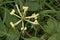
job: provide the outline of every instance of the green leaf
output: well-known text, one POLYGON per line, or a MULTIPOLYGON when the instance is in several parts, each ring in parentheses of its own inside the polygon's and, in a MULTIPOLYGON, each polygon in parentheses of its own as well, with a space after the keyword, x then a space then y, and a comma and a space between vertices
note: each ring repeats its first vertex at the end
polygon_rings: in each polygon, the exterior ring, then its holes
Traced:
POLYGON ((58 35, 55 34, 48 39, 49 40, 57 40, 56 37, 58 35))
POLYGON ((39 6, 38 2, 37 2, 34 0, 33 1, 27 0, 26 3, 27 6, 29 7, 29 11, 35 11, 39 9, 39 6))
POLYGON ((26 38, 23 40, 40 40, 40 38, 34 37, 30 38, 26 38))
POLYGON ((60 22, 58 22, 58 24, 56 28, 57 32, 59 32, 60 34, 60 22))
POLYGON ((54 33, 55 32, 57 31, 55 29, 57 25, 57 22, 54 20, 50 18, 49 18, 47 22, 47 25, 44 25, 45 32, 49 33, 50 34, 54 33))
POLYGON ((7 35, 6 28, 3 22, 1 20, 0 22, 0 37, 5 36, 3 35, 7 35))
POLYGON ((47 40, 60 40, 60 33, 56 33, 58 34, 54 34, 47 40))
POLYGON ((9 29, 9 30, 8 34, 11 36, 7 36, 6 40, 19 40, 20 35, 18 30, 16 29, 9 29))

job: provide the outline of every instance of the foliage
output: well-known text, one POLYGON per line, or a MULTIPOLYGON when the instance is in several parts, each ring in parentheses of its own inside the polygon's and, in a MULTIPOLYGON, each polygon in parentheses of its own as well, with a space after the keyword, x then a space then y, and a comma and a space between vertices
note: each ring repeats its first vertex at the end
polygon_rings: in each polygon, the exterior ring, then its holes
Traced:
MULTIPOLYGON (((0 40, 60 40, 60 0, 0 0, 0 40), (16 14, 19 15, 19 14, 16 8, 15 3, 17 3, 19 7, 19 8, 21 11, 22 12, 23 11, 22 7, 24 6, 28 6, 29 8, 27 12, 27 16, 29 16, 34 13, 38 14, 37 13, 39 14, 38 19, 39 25, 33 25, 27 22, 26 21, 24 25, 27 27, 27 31, 26 29, 24 32, 23 34, 21 30, 20 31, 21 27, 22 24, 18 24, 15 28, 15 29, 12 28, 10 24, 11 21, 15 23, 16 22, 20 19, 14 16, 10 15, 10 13, 12 9, 16 10, 16 14)), ((34 20, 32 19, 31 19, 32 21, 34 20)))

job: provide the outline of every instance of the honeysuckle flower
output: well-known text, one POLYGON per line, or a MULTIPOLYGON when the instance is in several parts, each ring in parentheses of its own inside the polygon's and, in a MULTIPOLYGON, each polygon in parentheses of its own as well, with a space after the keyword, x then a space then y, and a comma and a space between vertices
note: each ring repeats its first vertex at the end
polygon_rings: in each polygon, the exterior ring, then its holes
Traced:
POLYGON ((10 13, 10 14, 15 16, 20 19, 19 21, 13 24, 13 22, 10 22, 10 24, 14 29, 16 25, 17 26, 20 22, 22 25, 21 30, 27 30, 27 27, 25 27, 24 23, 25 25, 24 21, 31 23, 32 25, 36 25, 39 24, 37 20, 37 18, 39 14, 37 14, 33 13, 31 16, 27 16, 25 15, 28 9, 28 6, 23 6, 23 10, 25 11, 21 12, 20 11, 20 10, 17 4, 16 3, 16 7, 19 14, 19 17, 16 13, 15 15, 15 10, 13 9, 10 13), (34 21, 30 21, 30 19, 31 19, 34 18, 34 21))

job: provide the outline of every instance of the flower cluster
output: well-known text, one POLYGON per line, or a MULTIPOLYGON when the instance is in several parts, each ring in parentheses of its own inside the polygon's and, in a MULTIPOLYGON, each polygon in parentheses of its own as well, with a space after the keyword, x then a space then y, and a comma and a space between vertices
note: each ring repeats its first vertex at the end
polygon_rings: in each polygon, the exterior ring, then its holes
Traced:
POLYGON ((17 22, 16 23, 10 22, 10 26, 11 24, 12 28, 16 28, 14 27, 20 23, 22 23, 21 31, 22 30, 26 30, 28 28, 24 26, 24 21, 28 22, 34 25, 39 24, 37 20, 37 18, 39 14, 35 14, 34 12, 31 16, 26 17, 26 13, 28 10, 28 6, 23 6, 23 10, 25 11, 21 12, 20 11, 18 5, 16 3, 16 7, 20 16, 19 16, 15 14, 15 10, 13 8, 12 11, 11 10, 10 14, 15 16, 21 19, 17 22), (33 22, 28 19, 31 19, 34 18, 34 22, 33 22))

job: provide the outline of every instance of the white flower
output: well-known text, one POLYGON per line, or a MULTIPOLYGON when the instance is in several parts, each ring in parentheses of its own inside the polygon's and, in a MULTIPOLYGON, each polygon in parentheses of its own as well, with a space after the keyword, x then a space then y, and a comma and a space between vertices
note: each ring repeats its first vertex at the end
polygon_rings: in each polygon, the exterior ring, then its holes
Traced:
POLYGON ((26 17, 24 14, 25 13, 27 13, 25 12, 29 9, 28 8, 27 6, 23 6, 23 10, 25 11, 21 13, 19 8, 17 4, 16 5, 17 11, 19 12, 19 16, 15 14, 15 10, 13 9, 10 13, 10 14, 15 16, 20 19, 19 21, 13 24, 13 22, 10 22, 10 26, 11 24, 12 28, 16 28, 14 27, 20 23, 22 24, 21 30, 27 30, 27 27, 24 26, 25 22, 23 21, 26 21, 32 24, 33 25, 39 24, 37 20, 37 18, 39 14, 35 14, 34 12, 31 16, 26 17), (32 19, 33 17, 35 21, 33 21, 33 22, 28 19, 32 19))

